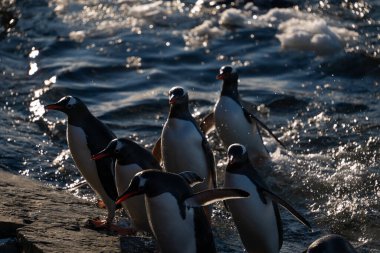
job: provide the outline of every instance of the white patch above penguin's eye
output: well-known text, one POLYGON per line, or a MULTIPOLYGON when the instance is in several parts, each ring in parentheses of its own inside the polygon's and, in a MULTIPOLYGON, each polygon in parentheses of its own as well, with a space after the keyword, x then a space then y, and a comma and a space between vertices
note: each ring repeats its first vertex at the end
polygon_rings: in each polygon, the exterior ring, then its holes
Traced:
POLYGON ((247 151, 245 146, 243 145, 241 145, 242 151, 242 155, 244 155, 247 151))
POLYGON ((63 101, 67 99, 67 97, 64 97, 60 99, 57 103, 61 103, 63 101))
POLYGON ((119 150, 123 148, 123 146, 124 146, 122 142, 118 141, 116 142, 116 146, 115 150, 119 150))
POLYGON ((145 186, 145 184, 147 180, 145 177, 141 176, 139 178, 139 186, 140 188, 145 186))
POLYGON ((73 97, 69 97, 70 99, 68 103, 67 104, 68 106, 72 106, 76 104, 77 104, 77 100, 73 97))
POLYGON ((172 88, 169 92, 169 96, 182 97, 186 94, 185 90, 182 87, 176 86, 172 88))
POLYGON ((235 143, 231 145, 228 150, 228 154, 236 152, 239 150, 240 154, 240 155, 244 155, 247 151, 245 146, 241 144, 237 143, 235 143))

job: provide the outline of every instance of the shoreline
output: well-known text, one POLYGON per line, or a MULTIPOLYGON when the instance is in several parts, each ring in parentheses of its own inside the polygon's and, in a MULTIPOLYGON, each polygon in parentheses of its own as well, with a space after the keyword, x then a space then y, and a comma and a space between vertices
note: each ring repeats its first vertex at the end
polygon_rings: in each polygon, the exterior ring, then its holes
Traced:
POLYGON ((0 205, 0 252, 9 253, 16 253, 21 252, 25 253, 70 252, 115 252, 138 253, 151 253, 157 250, 153 239, 140 234, 133 236, 119 236, 108 231, 91 229, 87 226, 89 218, 102 217, 106 216, 106 210, 98 208, 95 203, 78 198, 65 191, 60 191, 28 177, 11 173, 0 169, 0 197, 2 205, 0 205))
MULTIPOLYGON (((94 204, 84 200, 79 199, 66 192, 57 191, 34 180, 20 175, 16 175, 0 169, 0 186, 1 192, 0 196, 2 205, 0 205, 0 239, 11 238, 17 238, 12 240, 14 245, 0 244, 0 251, 3 252, 115 252, 123 252, 121 245, 126 238, 108 234, 104 231, 96 231, 86 227, 86 223, 89 218, 100 217, 104 216, 107 211, 97 208, 94 204)), ((129 240, 138 237, 132 237, 127 239, 129 240)))

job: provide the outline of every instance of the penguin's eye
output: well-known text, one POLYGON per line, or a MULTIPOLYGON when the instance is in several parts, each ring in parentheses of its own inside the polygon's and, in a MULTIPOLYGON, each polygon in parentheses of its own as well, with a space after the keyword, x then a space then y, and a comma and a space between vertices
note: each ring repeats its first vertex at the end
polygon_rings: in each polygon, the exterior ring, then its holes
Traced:
POLYGON ((179 97, 183 97, 184 95, 184 91, 183 90, 179 90, 174 94, 179 97))
POLYGON ((114 153, 115 151, 115 154, 119 154, 120 152, 120 150, 119 149, 115 149, 114 153))
POLYGON ((73 105, 72 104, 68 104, 67 103, 66 108, 69 109, 73 108, 73 105))

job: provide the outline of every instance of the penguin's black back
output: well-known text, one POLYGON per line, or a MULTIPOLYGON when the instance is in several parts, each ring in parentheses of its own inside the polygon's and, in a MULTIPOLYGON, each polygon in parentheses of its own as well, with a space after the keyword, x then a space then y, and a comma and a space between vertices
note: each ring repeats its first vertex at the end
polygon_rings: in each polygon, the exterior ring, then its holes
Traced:
POLYGON ((161 167, 159 163, 154 157, 151 152, 142 147, 138 144, 133 141, 126 138, 122 138, 118 140, 122 142, 125 144, 125 150, 124 148, 122 152, 123 157, 122 159, 118 159, 118 163, 122 165, 125 165, 135 163, 139 165, 143 170, 148 169, 154 169, 161 170, 161 167))

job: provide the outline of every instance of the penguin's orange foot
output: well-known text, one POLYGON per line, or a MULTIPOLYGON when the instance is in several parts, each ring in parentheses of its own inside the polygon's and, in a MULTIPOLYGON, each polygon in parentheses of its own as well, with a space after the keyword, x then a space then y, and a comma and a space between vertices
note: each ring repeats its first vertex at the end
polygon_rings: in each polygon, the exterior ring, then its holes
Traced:
POLYGON ((108 220, 102 220, 98 217, 95 218, 90 220, 89 221, 89 225, 95 229, 109 229, 110 225, 107 221, 108 220))
POLYGON ((103 200, 99 199, 98 199, 96 204, 98 208, 106 209, 106 206, 103 200))
POLYGON ((119 235, 126 236, 136 235, 138 231, 136 229, 132 228, 127 228, 116 225, 109 222, 106 221, 108 220, 103 220, 98 217, 96 217, 96 218, 88 220, 87 226, 90 227, 90 228, 98 230, 106 230, 110 231, 119 235))

